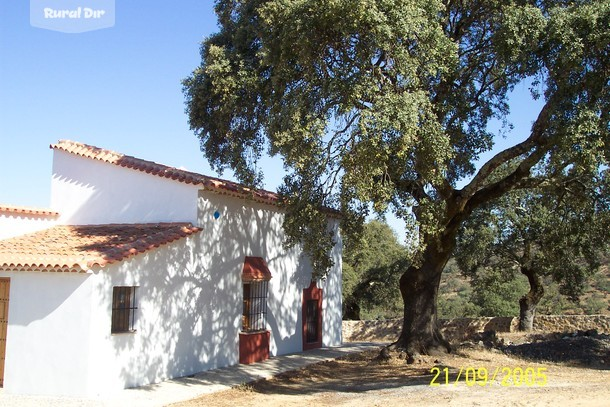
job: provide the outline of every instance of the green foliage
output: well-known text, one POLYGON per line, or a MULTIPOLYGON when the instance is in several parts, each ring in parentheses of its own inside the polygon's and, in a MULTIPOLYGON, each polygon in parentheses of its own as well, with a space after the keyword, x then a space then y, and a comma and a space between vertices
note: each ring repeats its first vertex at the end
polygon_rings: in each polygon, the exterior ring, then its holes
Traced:
POLYGON ((472 289, 470 283, 460 274, 460 270, 454 259, 450 259, 443 271, 443 275, 439 289, 438 305, 438 317, 446 319, 464 317, 475 317, 480 315, 480 308, 471 302, 472 289))
MULTIPOLYGON (((454 259, 451 259, 444 271, 438 300, 439 318, 477 317, 482 316, 515 316, 518 311, 518 298, 528 290, 527 281, 521 276, 517 274, 514 281, 504 275, 489 279, 490 273, 483 273, 483 278, 473 281, 464 277, 454 259)), ((607 314, 610 310, 607 295, 603 289, 604 285, 608 283, 608 276, 605 269, 595 274, 592 280, 593 286, 585 288, 585 293, 579 302, 570 301, 566 296, 561 294, 559 285, 549 276, 542 279, 546 292, 537 307, 537 313, 547 315, 601 313, 607 314)), ((603 264, 609 264, 607 258, 603 264)))
POLYGON ((479 307, 479 316, 519 316, 519 298, 523 296, 528 290, 528 284, 526 279, 521 276, 507 276, 506 273, 500 273, 495 270, 487 270, 481 273, 472 281, 473 291, 471 298, 472 302, 479 307))
POLYGON ((449 319, 467 317, 476 317, 480 316, 481 311, 479 307, 471 302, 469 296, 445 296, 441 295, 438 299, 438 317, 444 319, 449 319))
POLYGON ((406 267, 403 261, 406 249, 399 242, 392 229, 387 224, 374 220, 365 224, 362 235, 346 240, 343 258, 343 293, 344 317, 372 319, 396 317, 400 315, 400 295, 397 289, 398 285, 398 279, 406 267))
POLYGON ((596 274, 594 280, 595 287, 602 292, 604 292, 610 294, 610 278, 608 274, 599 272, 601 273, 596 274))
POLYGON ((515 276, 510 273, 503 273, 493 269, 482 270, 472 278, 465 279, 456 261, 451 259, 444 271, 443 280, 440 287, 440 294, 438 304, 440 318, 449 318, 489 316, 517 316, 519 312, 518 300, 527 290, 527 280, 520 276, 515 276))
MULTIPOLYGON (((514 280, 520 272, 535 281, 548 276, 559 285, 559 293, 576 302, 586 286, 587 279, 597 272, 601 263, 601 255, 609 251, 607 217, 610 209, 607 205, 604 189, 606 171, 589 173, 581 169, 572 168, 562 174, 549 177, 545 185, 529 190, 514 190, 476 209, 470 218, 462 224, 456 248, 456 258, 465 275, 472 277, 475 288, 474 302, 482 307, 484 313, 491 315, 497 311, 519 315, 518 299, 528 291, 521 289, 517 293, 514 280), (477 289, 477 280, 488 280, 489 274, 494 277, 477 289), (505 301, 513 301, 512 306, 505 305, 505 301), (506 286, 499 287, 500 282, 506 286)), ((546 304, 556 311, 561 311, 556 304, 546 304)), ((541 166, 538 171, 547 171, 548 167, 541 166)), ((537 289, 531 286, 532 293, 537 289)))
POLYGON ((363 233, 359 236, 353 236, 344 242, 344 249, 343 258, 344 262, 353 266, 361 275, 363 271, 391 264, 403 258, 405 254, 405 247, 400 244, 397 237, 391 227, 385 223, 377 220, 372 220, 364 225, 363 233))
POLYGON ((550 315, 558 315, 569 312, 577 314, 581 312, 576 311, 574 302, 568 300, 565 296, 560 293, 559 285, 547 277, 544 280, 545 293, 537 307, 537 311, 539 314, 550 315))
POLYGON ((558 2, 510 1, 462 2, 431 0, 331 0, 220 0, 215 4, 221 30, 204 41, 201 47, 202 64, 183 82, 189 123, 201 141, 201 148, 215 169, 232 168, 243 183, 257 186, 262 177, 255 164, 263 154, 280 155, 288 172, 282 189, 288 214, 286 224, 291 244, 303 242, 320 274, 332 264, 326 257, 333 240, 321 223, 320 209, 323 205, 343 210, 345 233, 365 219, 371 207, 380 212, 392 209, 412 226, 421 251, 450 224, 461 221, 470 210, 533 177, 528 171, 544 158, 549 168, 560 172, 573 163, 589 170, 607 162, 609 96, 607 80, 610 6, 607 1, 558 2), (546 102, 526 141, 489 161, 457 195, 456 182, 475 173, 474 161, 494 144, 487 125, 492 118, 503 118, 508 111, 507 94, 515 84, 529 76, 536 77, 546 102), (499 181, 493 171, 508 160, 518 160, 514 171, 499 181))
POLYGON ((354 291, 353 296, 359 304, 360 308, 360 315, 361 319, 380 319, 397 318, 402 316, 402 300, 398 291, 399 279, 401 275, 408 266, 404 261, 397 261, 395 263, 381 267, 368 270, 365 274, 363 279, 358 285, 354 291))
POLYGON ((607 310, 608 304, 603 301, 603 297, 598 294, 594 294, 585 300, 585 305, 584 309, 587 314, 599 314, 606 310, 607 310))

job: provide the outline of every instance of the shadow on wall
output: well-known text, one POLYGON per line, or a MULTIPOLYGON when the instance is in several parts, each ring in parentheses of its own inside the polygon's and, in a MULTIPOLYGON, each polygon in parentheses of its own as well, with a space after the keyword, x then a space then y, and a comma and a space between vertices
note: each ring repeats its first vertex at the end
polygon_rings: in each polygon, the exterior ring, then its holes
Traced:
POLYGON ((291 268, 277 259, 270 260, 273 277, 271 281, 268 300, 268 326, 271 331, 271 338, 270 351, 272 355, 298 352, 302 350, 302 315, 301 311, 302 303, 301 297, 303 289, 307 287, 311 280, 311 270, 308 259, 304 256, 298 256, 296 266, 291 268))
POLYGON ((120 387, 129 387, 158 382, 168 378, 189 375, 200 371, 236 363, 237 347, 237 330, 241 308, 238 297, 240 293, 236 289, 239 277, 237 273, 225 271, 238 268, 240 262, 235 251, 224 250, 223 267, 214 267, 214 260, 207 255, 202 240, 207 237, 204 231, 183 239, 121 264, 117 271, 103 275, 104 282, 100 285, 109 316, 111 314, 112 286, 137 286, 138 306, 134 333, 110 335, 111 318, 106 318, 106 337, 112 345, 112 359, 116 365, 109 369, 108 374, 121 376, 120 387))
MULTIPOLYGON (((241 275, 245 256, 264 257, 273 275, 270 285, 268 304, 268 321, 271 331, 272 353, 285 353, 301 350, 301 293, 311 280, 309 262, 296 249, 286 250, 282 247, 283 235, 281 216, 267 207, 239 199, 229 198, 204 193, 200 200, 200 220, 201 232, 122 262, 98 273, 97 294, 105 305, 101 311, 105 326, 97 333, 113 345, 107 353, 114 364, 121 365, 119 373, 115 365, 100 369, 99 375, 120 376, 122 383, 113 386, 129 387, 158 382, 171 377, 187 376, 201 371, 238 363, 238 349, 242 307, 242 286, 241 275), (111 320, 112 286, 137 286, 138 307, 135 333, 110 335, 111 320)), ((98 363, 103 364, 111 363, 99 356, 98 363)))
POLYGON ((267 322, 271 332, 270 351, 272 355, 301 351, 300 312, 302 290, 309 285, 311 278, 311 270, 308 259, 300 253, 298 248, 284 248, 283 216, 277 208, 241 199, 232 198, 207 192, 200 192, 199 207, 199 219, 204 231, 212 231, 211 245, 209 251, 215 253, 214 264, 223 263, 223 252, 228 246, 236 249, 240 263, 235 271, 238 276, 237 289, 239 305, 238 312, 241 316, 241 272, 245 256, 262 257, 266 262, 272 275, 269 285, 267 322))
POLYGON ((342 242, 339 229, 339 221, 334 221, 331 228, 337 237, 338 241, 331 254, 334 264, 337 265, 337 272, 331 274, 319 285, 324 291, 324 302, 323 307, 324 311, 323 322, 323 346, 333 346, 342 343, 342 247, 342 242))

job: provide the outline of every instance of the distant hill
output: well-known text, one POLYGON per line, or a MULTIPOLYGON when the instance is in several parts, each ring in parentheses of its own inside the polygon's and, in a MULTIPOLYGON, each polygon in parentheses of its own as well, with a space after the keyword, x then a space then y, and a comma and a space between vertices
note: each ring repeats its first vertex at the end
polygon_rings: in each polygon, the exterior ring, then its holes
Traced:
MULTIPOLYGON (((519 276, 517 280, 507 283, 498 283, 496 291, 487 298, 478 297, 472 286, 471 281, 461 275, 458 268, 454 262, 450 261, 444 271, 439 291, 439 317, 444 318, 486 316, 518 316, 518 299, 528 291, 527 281, 524 276, 519 276), (484 315, 485 313, 478 304, 485 301, 494 301, 493 305, 487 308, 504 310, 504 315, 484 315)), ((598 272, 590 278, 586 285, 584 292, 577 303, 572 302, 559 293, 559 288, 557 284, 547 279, 545 283, 545 295, 538 308, 538 312, 542 314, 572 314, 576 315, 589 314, 597 314, 610 315, 610 259, 605 259, 604 264, 598 272)))

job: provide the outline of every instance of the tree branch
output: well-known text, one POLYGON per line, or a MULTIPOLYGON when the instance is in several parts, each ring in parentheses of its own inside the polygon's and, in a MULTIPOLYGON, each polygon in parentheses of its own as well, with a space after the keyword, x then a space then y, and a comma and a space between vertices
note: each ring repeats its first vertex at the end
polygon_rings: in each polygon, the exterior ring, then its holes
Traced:
POLYGON ((398 189, 406 192, 412 196, 418 203, 425 199, 430 199, 429 195, 425 191, 423 185, 417 180, 402 180, 398 179, 395 183, 398 189))
POLYGON ((522 181, 529 177, 531 168, 543 158, 548 151, 547 145, 538 145, 532 153, 522 161, 516 169, 507 176, 500 180, 484 187, 475 192, 467 201, 464 207, 465 214, 469 214, 474 209, 482 204, 490 201, 501 196, 506 192, 519 186, 522 181))
POLYGON ((549 100, 542 109, 532 127, 532 131, 529 137, 524 141, 497 154, 482 166, 469 184, 457 192, 466 199, 473 197, 488 180, 489 177, 497 168, 513 159, 523 155, 534 149, 530 156, 524 160, 515 172, 511 174, 504 179, 486 187, 488 191, 491 187, 498 188, 500 184, 507 182, 513 177, 513 183, 519 181, 516 177, 517 173, 521 173, 522 177, 529 175, 529 169, 541 159, 546 153, 548 149, 549 140, 544 138, 544 134, 551 115, 552 100, 549 100))

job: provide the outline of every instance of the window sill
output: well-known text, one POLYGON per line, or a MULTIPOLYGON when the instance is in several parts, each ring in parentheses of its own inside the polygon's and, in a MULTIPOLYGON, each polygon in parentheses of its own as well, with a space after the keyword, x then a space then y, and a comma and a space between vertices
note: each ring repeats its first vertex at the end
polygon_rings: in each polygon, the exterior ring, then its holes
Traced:
POLYGON ((111 336, 120 335, 130 334, 134 334, 137 333, 137 330, 130 330, 132 331, 127 331, 111 332, 111 336))
POLYGON ((267 329, 261 329, 261 330, 241 331, 240 330, 240 334, 249 335, 255 335, 267 332, 271 332, 267 329))

